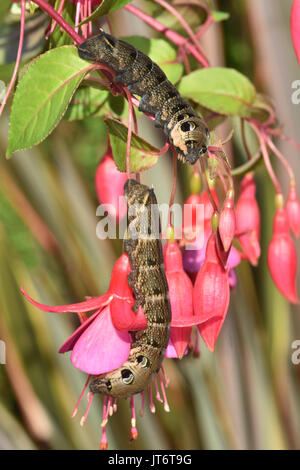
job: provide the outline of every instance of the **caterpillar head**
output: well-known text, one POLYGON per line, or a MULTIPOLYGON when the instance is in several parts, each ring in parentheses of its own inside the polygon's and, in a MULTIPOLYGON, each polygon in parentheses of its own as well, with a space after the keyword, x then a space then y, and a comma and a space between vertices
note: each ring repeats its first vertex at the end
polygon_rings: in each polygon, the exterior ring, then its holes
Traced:
POLYGON ((125 363, 123 366, 109 373, 100 375, 94 378, 90 385, 91 392, 96 393, 100 393, 117 398, 125 398, 142 391, 150 380, 151 376, 150 361, 146 356, 139 354, 134 361, 125 363))
POLYGON ((209 137, 209 131, 201 117, 184 114, 177 117, 178 122, 173 126, 170 132, 170 137, 174 146, 178 152, 178 158, 192 165, 196 163, 200 156, 206 153, 209 137))

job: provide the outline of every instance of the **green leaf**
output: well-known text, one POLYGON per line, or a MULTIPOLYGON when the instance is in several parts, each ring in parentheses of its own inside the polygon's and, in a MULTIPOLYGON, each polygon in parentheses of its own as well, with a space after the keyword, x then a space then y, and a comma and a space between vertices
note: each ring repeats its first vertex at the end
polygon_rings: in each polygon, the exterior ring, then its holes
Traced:
POLYGON ((71 102, 63 118, 70 121, 76 120, 83 119, 87 117, 95 115, 99 115, 99 110, 107 99, 109 95, 109 91, 100 90, 90 87, 84 87, 77 89, 74 94, 71 102))
POLYGON ((93 13, 83 21, 79 24, 82 25, 97 18, 101 17, 110 13, 125 6, 126 4, 130 3, 131 0, 103 0, 101 4, 99 5, 97 9, 95 9, 93 13))
POLYGON ((177 52, 176 48, 164 39, 154 39, 156 38, 149 39, 144 37, 138 36, 133 36, 121 38, 149 56, 152 60, 158 64, 160 68, 164 71, 168 78, 172 83, 178 82, 181 77, 183 73, 183 63, 176 63, 177 57, 177 52))
MULTIPOLYGON (((130 170, 134 172, 139 172, 150 168, 156 164, 158 157, 157 155, 144 154, 143 150, 149 151, 155 153, 159 153, 159 150, 134 133, 132 133, 130 155, 130 170)), ((127 127, 118 121, 106 118, 105 123, 108 129, 113 156, 116 164, 119 170, 125 172, 126 170, 126 148, 128 129, 127 127)))
POLYGON ((254 102, 256 95, 255 89, 249 79, 234 69, 218 67, 212 67, 198 70, 184 77, 181 81, 178 88, 180 93, 184 96, 219 114, 230 115, 236 115, 242 117, 249 117, 251 114, 251 106, 254 102))
POLYGON ((218 22, 226 20, 230 17, 230 14, 227 12, 225 12, 213 10, 214 11, 211 11, 212 16, 215 22, 218 22))
POLYGON ((86 61, 79 58, 76 47, 72 46, 63 46, 63 47, 51 50, 42 55, 29 66, 19 83, 13 101, 10 122, 7 155, 8 158, 14 151, 32 147, 46 138, 58 123, 64 114, 76 88, 78 87, 84 76, 87 65, 86 61))

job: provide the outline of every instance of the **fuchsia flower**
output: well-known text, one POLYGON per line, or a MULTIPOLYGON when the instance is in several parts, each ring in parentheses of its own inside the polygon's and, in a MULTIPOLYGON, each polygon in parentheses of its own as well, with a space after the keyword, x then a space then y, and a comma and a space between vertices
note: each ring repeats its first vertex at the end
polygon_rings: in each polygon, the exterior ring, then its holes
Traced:
POLYGON ((291 11, 291 18, 290 23, 291 31, 291 35, 294 48, 299 64, 300 62, 300 0, 294 0, 293 3, 291 11))
POLYGON ((300 234, 300 204, 298 199, 296 187, 293 183, 290 187, 290 188, 286 205, 286 213, 287 215, 290 228, 293 234, 298 238, 300 234))
POLYGON ((268 250, 268 263, 271 275, 276 286, 281 293, 291 302, 298 303, 298 298, 296 288, 297 255, 292 239, 289 233, 289 226, 286 211, 282 208, 280 208, 276 211, 273 223, 273 235, 268 250))
POLYGON ((128 331, 145 329, 148 324, 141 308, 136 316, 132 309, 134 302, 131 290, 127 282, 127 277, 131 269, 127 255, 123 254, 117 261, 113 269, 110 285, 106 294, 75 304, 59 306, 48 306, 37 302, 30 298, 22 287, 22 292, 31 303, 43 311, 60 313, 69 312, 81 313, 96 310, 72 335, 60 348, 59 352, 64 353, 71 350, 71 363, 77 368, 89 374, 96 375, 114 370, 123 364, 129 356, 131 337, 128 331))
POLYGON ((236 205, 236 235, 244 251, 245 255, 252 265, 257 265, 261 250, 259 241, 260 233, 260 214, 258 205, 255 197, 256 187, 253 173, 248 173, 243 179, 241 183, 241 192, 236 205))
POLYGON ((106 153, 97 168, 95 176, 95 185, 98 198, 99 201, 111 217, 115 218, 117 222, 125 216, 127 212, 127 207, 125 199, 123 195, 124 184, 126 183, 127 179, 126 173, 123 173, 118 170, 114 161, 110 145, 109 144, 106 153))
POLYGON ((228 274, 228 268, 224 269, 217 253, 216 238, 216 234, 214 231, 207 242, 206 255, 205 260, 197 275, 194 287, 193 296, 193 302, 195 315, 201 318, 201 322, 198 327, 200 334, 208 348, 212 351, 214 351, 215 344, 220 331, 225 319, 228 310, 230 297, 228 274))
MULTIPOLYGON (((78 313, 83 322, 80 326, 62 346, 58 352, 62 353, 72 350, 71 363, 77 368, 89 374, 84 387, 74 409, 72 417, 77 414, 78 408, 92 375, 97 375, 111 371, 121 366, 128 358, 132 341, 131 331, 144 330, 147 326, 147 321, 141 307, 135 315, 132 309, 134 302, 132 291, 128 285, 127 278, 131 268, 127 254, 124 253, 117 261, 114 266, 108 292, 99 297, 92 298, 80 303, 61 306, 48 306, 37 302, 30 298, 22 287, 22 292, 31 303, 43 311, 59 313, 70 312, 78 313), (87 320, 85 317, 85 312, 96 310, 87 320)), ((110 397, 104 396, 103 409, 101 449, 107 449, 107 442, 106 427, 109 416, 117 411, 117 400, 110 397)), ((164 404, 164 410, 169 411, 165 388, 169 384, 163 366, 158 374, 154 379, 156 394, 156 399, 164 404), (162 398, 159 389, 159 383, 162 394, 162 398)), ((133 395, 130 400, 131 418, 131 438, 135 440, 138 436, 136 425, 135 399, 133 395)), ((85 422, 93 400, 93 393, 88 393, 88 407, 80 422, 81 426, 85 422)), ((156 413, 152 395, 152 384, 149 384, 149 405, 151 412, 156 413)), ((142 394, 142 407, 140 412, 142 416, 144 408, 144 390, 142 394)))

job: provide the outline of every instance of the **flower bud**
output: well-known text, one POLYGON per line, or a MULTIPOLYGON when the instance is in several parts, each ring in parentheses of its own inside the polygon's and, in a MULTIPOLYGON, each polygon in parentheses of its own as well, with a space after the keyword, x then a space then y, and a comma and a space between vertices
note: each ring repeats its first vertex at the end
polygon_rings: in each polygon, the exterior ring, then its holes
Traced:
POLYGON ((298 301, 296 286, 297 256, 295 248, 291 237, 289 233, 289 229, 288 220, 286 212, 283 208, 279 208, 276 212, 273 223, 273 235, 268 250, 268 264, 273 281, 278 289, 290 302, 297 303, 298 301))
POLYGON ((225 252, 226 252, 230 249, 235 233, 236 226, 236 222, 234 208, 234 190, 229 190, 226 196, 219 220, 219 232, 225 252))

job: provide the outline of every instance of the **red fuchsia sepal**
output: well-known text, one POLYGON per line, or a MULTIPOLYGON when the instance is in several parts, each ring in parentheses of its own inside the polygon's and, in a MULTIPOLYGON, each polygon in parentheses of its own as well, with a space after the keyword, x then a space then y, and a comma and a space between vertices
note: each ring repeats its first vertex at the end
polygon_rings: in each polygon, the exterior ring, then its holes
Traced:
POLYGON ((298 238, 300 234, 300 204, 299 202, 296 188, 294 184, 291 184, 286 205, 286 212, 290 228, 293 234, 298 238))
POLYGON ((123 173, 118 170, 113 158, 110 145, 108 145, 107 151, 97 168, 95 176, 95 184, 97 196, 100 203, 108 213, 112 217, 118 221, 126 215, 127 211, 126 201, 123 195, 124 185, 127 181, 127 177, 126 173, 123 173))
POLYGON ((298 303, 298 297, 296 288, 297 254, 292 239, 289 233, 289 226, 286 212, 281 206, 276 212, 273 223, 273 235, 268 250, 268 264, 273 281, 280 292, 292 303, 298 303))
POLYGON ((219 231, 220 237, 222 241, 224 249, 226 252, 230 249, 235 233, 236 225, 236 221, 234 207, 234 192, 231 188, 227 193, 222 210, 220 214, 219 223, 219 231))
POLYGON ((255 195, 256 193, 256 187, 253 173, 246 174, 241 183, 241 192, 236 205, 236 235, 247 258, 251 264, 256 266, 261 253, 260 244, 260 214, 259 207, 257 203, 255 195))
POLYGON ((207 244, 206 259, 197 276, 193 293, 193 303, 196 316, 202 317, 202 322, 198 325, 198 329, 204 341, 210 350, 213 351, 217 338, 226 316, 228 310, 230 295, 228 276, 228 269, 224 269, 217 252, 216 232, 213 232, 207 244))
POLYGON ((290 28, 291 26, 291 35, 294 48, 299 64, 300 62, 300 0, 294 0, 291 11, 290 28))
POLYGON ((190 339, 192 327, 173 327, 175 320, 189 319, 193 319, 193 304, 192 300, 193 292, 193 286, 190 279, 183 269, 181 252, 175 241, 167 244, 164 255, 165 268, 168 284, 172 315, 170 337, 179 359, 183 357, 190 339))

